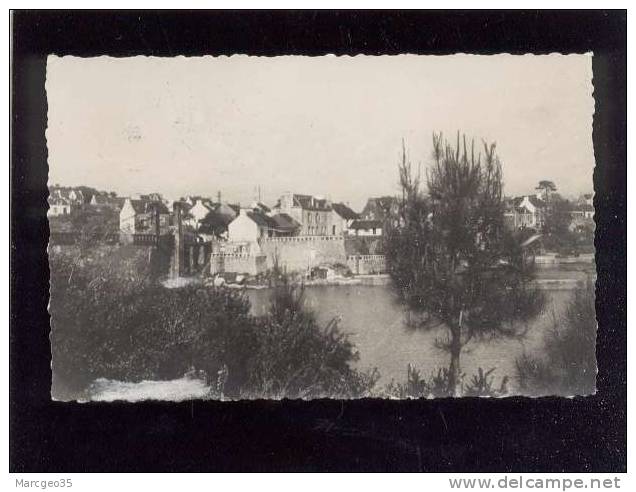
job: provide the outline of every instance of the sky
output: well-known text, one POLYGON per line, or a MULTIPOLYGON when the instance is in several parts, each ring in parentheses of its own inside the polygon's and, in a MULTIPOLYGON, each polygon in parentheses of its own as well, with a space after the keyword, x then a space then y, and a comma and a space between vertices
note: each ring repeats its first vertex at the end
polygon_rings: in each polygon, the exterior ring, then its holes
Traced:
POLYGON ((441 132, 454 141, 458 130, 477 142, 496 142, 507 195, 531 194, 539 180, 553 180, 562 194, 575 196, 593 190, 592 116, 593 110, 591 55, 554 55, 499 55, 308 57, 174 57, 86 58, 49 56, 47 70, 49 184, 86 185, 127 196, 157 191, 172 199, 191 194, 215 197, 220 190, 223 200, 247 203, 257 197, 257 186, 265 203, 272 203, 285 191, 321 196, 349 203, 359 211, 368 197, 398 193, 398 166, 403 138, 411 161, 424 170, 431 162, 432 132, 441 132))

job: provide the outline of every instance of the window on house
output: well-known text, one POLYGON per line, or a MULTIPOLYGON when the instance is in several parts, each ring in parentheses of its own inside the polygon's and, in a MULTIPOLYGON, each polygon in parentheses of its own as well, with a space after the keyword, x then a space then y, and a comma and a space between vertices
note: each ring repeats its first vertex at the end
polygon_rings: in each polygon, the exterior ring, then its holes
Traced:
POLYGON ((334 224, 332 227, 332 235, 336 235, 336 227, 334 224))

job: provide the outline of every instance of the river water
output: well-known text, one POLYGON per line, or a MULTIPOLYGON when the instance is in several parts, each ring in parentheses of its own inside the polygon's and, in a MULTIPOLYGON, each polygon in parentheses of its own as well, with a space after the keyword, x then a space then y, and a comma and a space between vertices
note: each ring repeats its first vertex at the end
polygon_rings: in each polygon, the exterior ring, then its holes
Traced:
MULTIPOLYGON (((433 330, 413 330, 406 327, 407 312, 396 300, 390 285, 324 285, 306 287, 306 305, 314 311, 319 322, 325 326, 335 316, 340 318, 339 326, 356 346, 360 358, 354 363, 358 369, 367 370, 377 368, 381 376, 379 384, 384 385, 394 381, 398 383, 406 383, 408 364, 414 365, 422 376, 428 377, 440 368, 448 367, 448 354, 435 347, 435 340, 446 335, 443 326, 433 330)), ((519 393, 515 369, 515 360, 525 352, 531 356, 540 355, 544 349, 544 335, 552 325, 554 318, 562 314, 572 294, 572 290, 545 290, 547 301, 544 313, 528 324, 526 337, 519 339, 497 339, 484 342, 472 342, 463 349, 461 360, 461 368, 468 380, 480 368, 487 370, 494 368, 495 386, 499 386, 502 377, 509 376, 508 389, 512 394, 519 393)), ((561 280, 582 281, 593 273, 593 265, 582 267, 573 265, 565 268, 539 271, 538 279, 548 283, 561 280)), ((247 290, 254 316, 264 314, 268 311, 271 292, 266 290, 247 290)), ((57 398, 70 399, 75 398, 61 393, 57 398)), ((120 398, 128 397, 122 390, 120 398)), ((117 388, 110 393, 119 394, 117 388)))
MULTIPOLYGON (((433 330, 412 330, 405 325, 406 311, 396 300, 390 286, 369 286, 353 285, 349 286, 312 286, 306 288, 306 305, 314 311, 320 323, 325 325, 334 317, 339 316, 341 320, 339 326, 356 346, 360 359, 354 364, 362 370, 377 368, 381 374, 380 385, 393 381, 403 383, 407 380, 407 364, 414 365, 423 376, 429 376, 439 368, 448 367, 449 355, 435 347, 435 340, 445 335, 444 327, 433 330)), ((462 352, 461 367, 468 379, 481 367, 485 370, 494 368, 495 384, 499 385, 502 377, 508 375, 510 380, 508 387, 514 394, 516 388, 515 359, 525 352, 535 356, 543 350, 543 336, 553 319, 553 313, 558 316, 564 309, 571 294, 570 290, 546 291, 547 301, 545 313, 529 323, 526 336, 520 340, 501 339, 469 343, 462 352)), ((268 308, 270 293, 266 290, 248 291, 254 315, 264 314, 268 308)))

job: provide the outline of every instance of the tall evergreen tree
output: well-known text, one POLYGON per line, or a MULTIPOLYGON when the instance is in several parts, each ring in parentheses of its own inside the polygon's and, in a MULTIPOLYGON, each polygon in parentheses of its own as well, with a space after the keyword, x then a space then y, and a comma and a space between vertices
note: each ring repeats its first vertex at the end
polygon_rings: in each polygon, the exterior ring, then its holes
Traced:
POLYGON ((546 202, 550 203, 551 193, 557 192, 557 188, 554 182, 549 180, 540 180, 538 185, 535 189, 543 192, 542 194, 546 202))
POLYGON ((422 192, 420 175, 414 175, 404 147, 399 168, 401 195, 398 217, 389 225, 386 238, 387 265, 394 285, 400 297, 418 318, 417 325, 426 328, 445 326, 445 335, 435 341, 437 345, 450 354, 449 371, 449 395, 461 395, 461 375, 460 358, 463 347, 472 340, 501 336, 522 336, 526 322, 541 311, 543 296, 531 287, 532 265, 525 257, 519 243, 504 229, 503 218, 502 170, 495 145, 484 143, 483 155, 475 155, 474 140, 468 148, 465 138, 458 137, 454 147, 437 133, 433 138, 433 161, 426 178, 428 196, 422 192))

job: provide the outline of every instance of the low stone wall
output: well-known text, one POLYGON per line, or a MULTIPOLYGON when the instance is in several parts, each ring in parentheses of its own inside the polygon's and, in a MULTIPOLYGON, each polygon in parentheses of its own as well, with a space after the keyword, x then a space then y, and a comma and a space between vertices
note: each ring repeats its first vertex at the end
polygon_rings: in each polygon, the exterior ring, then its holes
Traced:
POLYGON ((119 236, 119 240, 121 244, 127 245, 132 244, 142 246, 149 245, 151 246, 157 244, 157 237, 155 234, 147 233, 138 233, 134 234, 126 233, 121 233, 119 236))
MULTIPOLYGON (((72 245, 81 242, 81 234, 77 232, 61 231, 50 231, 49 243, 56 245, 72 245)), ((119 243, 120 241, 119 233, 108 233, 95 239, 102 245, 114 245, 119 243)), ((126 244, 133 244, 132 240, 126 244)))
POLYGON ((327 263, 332 264, 338 263, 346 264, 347 258, 344 243, 344 238, 340 236, 295 236, 291 237, 268 238, 261 241, 260 246, 261 252, 266 256, 268 268, 272 268, 277 257, 280 266, 290 272, 305 272, 318 265, 327 263))
POLYGON ((253 275, 257 275, 267 270, 267 259, 265 255, 230 254, 218 253, 210 254, 210 275, 227 272, 238 273, 253 275))
POLYGON ((347 264, 353 274, 359 275, 378 274, 385 273, 386 269, 385 255, 354 255, 347 258, 347 264))

